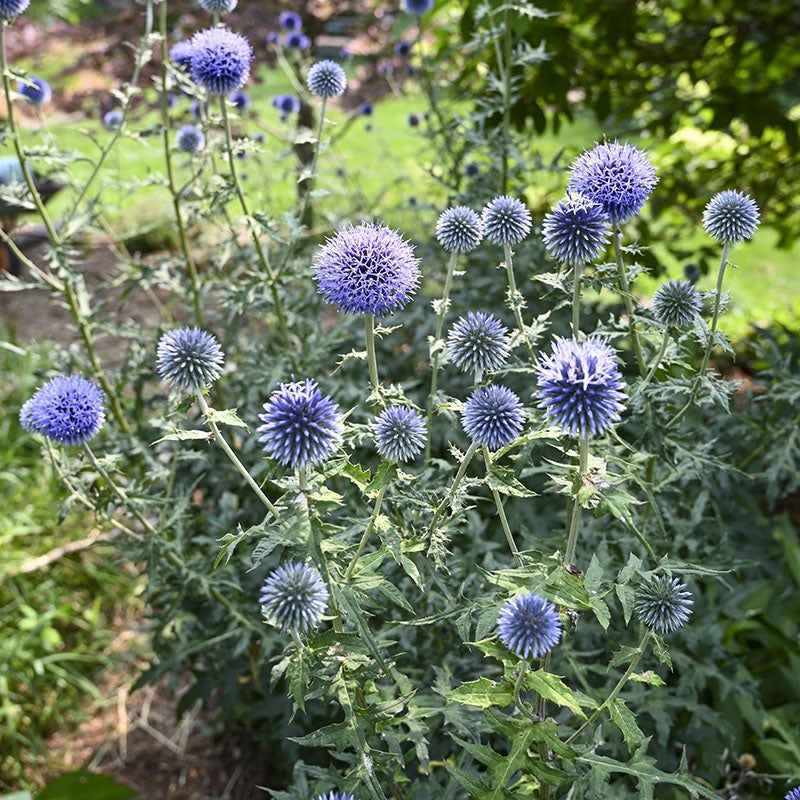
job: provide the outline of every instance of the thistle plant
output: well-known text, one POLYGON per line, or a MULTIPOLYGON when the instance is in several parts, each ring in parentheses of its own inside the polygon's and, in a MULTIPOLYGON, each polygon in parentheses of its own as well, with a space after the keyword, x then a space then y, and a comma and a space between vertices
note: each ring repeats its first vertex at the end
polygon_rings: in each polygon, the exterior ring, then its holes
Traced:
POLYGON ((306 633, 320 624, 326 612, 329 598, 329 591, 319 571, 308 565, 300 563, 288 563, 277 568, 267 577, 262 587, 259 599, 262 613, 268 622, 294 635, 306 633))
POLYGON ((473 372, 475 385, 480 383, 484 374, 497 371, 506 363, 510 352, 511 336, 509 331, 496 316, 487 313, 469 311, 466 316, 458 319, 449 330, 446 346, 449 361, 464 372, 473 372))

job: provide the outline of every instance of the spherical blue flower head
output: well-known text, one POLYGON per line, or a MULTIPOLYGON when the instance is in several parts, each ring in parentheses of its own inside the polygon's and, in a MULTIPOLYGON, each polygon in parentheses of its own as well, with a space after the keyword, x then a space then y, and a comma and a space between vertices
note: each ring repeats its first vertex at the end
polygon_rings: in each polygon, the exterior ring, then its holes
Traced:
POLYGON ((32 74, 19 81, 17 91, 26 98, 26 100, 35 106, 38 106, 49 102, 52 96, 52 90, 48 83, 35 75, 32 74))
POLYGON ((287 48, 304 50, 309 48, 311 45, 311 39, 305 34, 298 31, 287 33, 284 39, 284 44, 287 48))
POLYGON ((421 122, 421 118, 419 114, 415 113, 410 113, 407 118, 407 122, 410 127, 418 127, 421 122))
POLYGON ((253 56, 252 48, 244 37, 224 27, 214 27, 195 34, 190 41, 192 50, 189 71, 193 81, 211 93, 228 94, 239 88, 247 81, 250 71, 250 62, 253 56))
POLYGON ((319 293, 341 312, 353 314, 371 314, 382 317, 401 309, 411 300, 420 279, 419 259, 415 258, 413 246, 385 224, 363 222, 357 226, 349 226, 336 233, 319 251, 315 267, 319 293))
POLYGON ((220 14, 224 13, 228 13, 232 11, 236 8, 238 0, 198 0, 199 4, 202 8, 210 13, 220 14))
POLYGON ((556 340, 551 353, 543 358, 536 368, 540 402, 539 407, 544 409, 547 417, 573 435, 600 435, 619 420, 625 395, 622 377, 618 366, 614 359, 614 350, 604 338, 590 337, 580 342, 573 338, 556 340))
POLYGON ((396 405, 387 408, 381 413, 374 424, 373 429, 377 452, 385 459, 397 463, 411 462, 424 448, 426 439, 426 430, 425 423, 421 416, 415 409, 404 406, 396 405))
POLYGON ((748 240, 759 227, 760 219, 759 210, 755 202, 747 195, 734 190, 726 190, 712 197, 705 209, 703 215, 703 227, 709 235, 724 244, 732 244, 748 240))
POLYGON ((406 57, 410 54, 412 47, 410 43, 402 41, 397 41, 394 46, 394 52, 397 56, 402 58, 406 57))
POLYGON ((464 166, 463 175, 470 178, 477 177, 480 173, 480 167, 477 163, 473 162, 469 162, 464 166))
POLYGON ((218 379, 224 359, 224 354, 218 341, 213 335, 197 327, 184 327, 162 334, 157 347, 156 372, 173 387, 181 390, 192 391, 205 389, 218 379))
POLYGON ((651 310, 656 319, 665 326, 679 328, 691 326, 700 315, 702 310, 702 301, 701 296, 690 281, 670 280, 660 286, 654 295, 651 306, 651 310))
POLYGON ((657 575, 643 582, 637 590, 634 605, 634 609, 641 622, 657 633, 663 635, 671 633, 684 625, 691 614, 692 598, 687 586, 678 579, 662 575, 657 575))
POLYGON ((542 227, 543 239, 548 252, 560 263, 573 266, 589 263, 601 254, 608 243, 608 223, 603 209, 599 204, 580 194, 570 194, 556 206, 545 216, 542 227))
POLYGON ((186 40, 175 43, 169 51, 169 59, 175 66, 184 71, 188 72, 190 68, 193 49, 190 41, 186 40))
POLYGON ((323 60, 312 65, 308 72, 307 79, 308 88, 314 95, 325 98, 335 97, 344 93, 347 85, 346 75, 342 67, 334 61, 328 60, 323 60))
POLYGON ((281 95, 273 98, 272 102, 273 106, 283 113, 288 114, 297 112, 300 108, 300 103, 299 99, 291 95, 281 95))
POLYGON ((451 328, 447 340, 447 351, 449 360, 464 372, 493 372, 505 365, 510 349, 510 332, 496 316, 481 312, 470 312, 466 316, 458 319, 451 328))
POLYGON ((479 215, 472 209, 466 206, 458 206, 445 210, 439 217, 436 224, 436 236, 439 243, 445 250, 458 253, 467 253, 477 248, 483 238, 483 227, 479 215))
POLYGON ((117 110, 111 110, 106 113, 103 118, 103 124, 106 129, 110 131, 117 130, 122 124, 123 120, 123 116, 121 112, 117 110))
POLYGON ((318 570, 312 566, 296 562, 281 565, 268 575, 261 589, 260 600, 262 614, 270 623, 283 630, 303 633, 318 626, 327 609, 329 590, 318 570))
POLYGON ((785 800, 800 800, 800 787, 798 787, 793 789, 785 795, 785 800))
POLYGON ((658 181, 654 168, 645 152, 627 143, 621 145, 617 141, 598 144, 591 150, 584 152, 571 167, 568 189, 580 193, 601 205, 611 223, 616 224, 627 220, 638 214, 658 181))
POLYGON ((482 216, 483 224, 486 238, 492 243, 500 245, 513 245, 523 240, 530 231, 532 222, 530 212, 522 202, 509 196, 497 196, 483 209, 482 216))
POLYGON ((20 422, 26 431, 40 433, 57 444, 66 445, 84 444, 98 433, 105 419, 104 392, 94 384, 79 374, 68 376, 60 376, 47 381, 23 406, 20 412, 20 422))
POLYGON ((368 102, 364 102, 359 105, 358 110, 358 114, 365 116, 371 116, 374 112, 374 107, 372 103, 368 102))
POLYGON ((12 21, 26 10, 30 4, 30 0, 0 0, 0 19, 7 21, 12 21))
POLYGON ((302 28, 302 19, 298 13, 291 11, 283 11, 279 17, 279 26, 287 30, 298 30, 302 28))
POLYGON ((427 13, 433 6, 433 0, 402 0, 402 7, 404 11, 415 16, 421 16, 427 13))
POLYGON ((523 594, 509 600, 500 612, 497 622, 500 640, 508 649, 523 658, 538 658, 549 653, 561 638, 562 626, 557 609, 551 602, 535 594, 523 594))
POLYGON ((321 795, 315 799, 318 800, 355 800, 354 796, 347 794, 343 792, 336 792, 332 791, 326 795, 321 795))
POLYGON ((475 390, 470 396, 465 404, 461 419, 465 431, 472 440, 492 451, 502 448, 517 439, 524 425, 524 412, 521 400, 512 390, 500 385, 489 385, 475 390))
POLYGON ((263 450, 282 464, 293 469, 312 466, 328 459, 336 449, 341 439, 341 423, 337 405, 330 396, 323 396, 315 381, 308 379, 299 382, 283 383, 271 394, 269 401, 263 405, 264 413, 258 415, 263 424, 256 429, 261 435, 258 440, 264 443, 263 450))
POLYGON ((190 125, 185 125, 178 130, 176 136, 176 142, 178 149, 186 153, 192 154, 202 150, 205 144, 205 138, 203 132, 197 127, 190 125))
POLYGON ((251 99, 249 95, 240 91, 236 91, 231 94, 229 98, 232 104, 240 111, 247 110, 251 105, 251 99))

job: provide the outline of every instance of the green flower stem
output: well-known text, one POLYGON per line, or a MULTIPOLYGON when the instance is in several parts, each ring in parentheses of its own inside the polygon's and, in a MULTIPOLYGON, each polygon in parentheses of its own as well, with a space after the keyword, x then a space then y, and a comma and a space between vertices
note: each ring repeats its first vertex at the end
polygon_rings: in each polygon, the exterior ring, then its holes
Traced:
POLYGON ((383 406, 383 401, 380 392, 380 382, 378 373, 375 343, 375 335, 374 314, 367 314, 365 317, 365 335, 368 365, 370 378, 370 382, 375 399, 374 404, 376 408, 383 406))
POLYGON ((252 215, 239 178, 233 146, 230 123, 227 110, 227 100, 224 95, 220 95, 220 105, 223 122, 228 163, 231 176, 242 211, 247 220, 253 243, 260 263, 267 276, 271 295, 280 333, 287 346, 293 351, 286 318, 277 288, 277 279, 263 245, 258 234, 256 223, 252 215))
POLYGON ((215 439, 236 469, 252 489, 270 513, 277 519, 279 515, 278 509, 266 496, 255 480, 227 442, 216 424, 209 416, 212 410, 206 401, 202 391, 197 389, 195 395, 206 422, 211 430, 215 439))
MULTIPOLYGON (((536 704, 535 717, 536 721, 540 722, 546 720, 547 710, 547 700, 541 695, 537 695, 536 704)), ((540 762, 545 765, 548 760, 548 748, 546 742, 542 741, 538 745, 538 751, 540 762)), ((549 800, 550 794, 550 788, 548 784, 541 784, 540 789, 540 796, 541 800, 549 800)), ((540 664, 540 669, 545 672, 549 671, 550 654, 546 653, 541 659, 540 664)))
POLYGON ((634 311, 633 300, 628 282, 623 259, 621 242, 622 232, 620 226, 616 225, 613 231, 613 244, 617 269, 618 286, 626 309, 626 313, 628 317, 633 349, 640 374, 644 376, 646 372, 646 367, 643 354, 639 331, 634 319, 634 311))
MULTIPOLYGON (((506 539, 512 554, 517 562, 518 566, 524 566, 524 561, 517 547, 506 516, 502 500, 499 493, 495 488, 491 490, 506 539)), ((488 477, 491 470, 491 454, 485 445, 483 449, 484 460, 488 477)))
POLYGON ((477 442, 472 441, 462 460, 453 482, 444 500, 436 507, 429 531, 429 537, 432 538, 436 530, 442 513, 452 500, 469 464, 480 446, 477 442))
POLYGON ((613 689, 610 694, 605 700, 570 737, 566 740, 565 744, 569 745, 578 738, 597 721, 606 709, 615 701, 630 678, 646 650, 646 646, 652 633, 647 629, 641 639, 633 656, 626 670, 613 689))
POLYGON ((668 346, 670 338, 670 331, 668 327, 665 331, 662 343, 660 348, 649 371, 642 382, 638 387, 638 391, 642 392, 654 376, 663 358, 668 346))
POLYGON ((515 315, 519 331, 523 341, 527 347, 531 358, 535 356, 525 328, 522 316, 521 309, 523 302, 517 288, 513 268, 513 254, 510 244, 504 244, 504 256, 508 282, 508 303, 515 315))
POLYGON ((343 576, 346 581, 351 577, 357 563, 363 553, 367 543, 373 531, 380 512, 385 491, 387 487, 385 484, 379 491, 375 501, 374 508, 364 533, 359 543, 357 550, 343 576))
POLYGON ((579 324, 581 307, 580 308, 581 290, 581 284, 583 265, 582 263, 576 263, 573 268, 573 278, 572 315, 572 333, 574 338, 578 339, 580 332, 580 328, 579 324))
POLYGON ((19 247, 15 241, 0 227, 0 239, 20 260, 28 269, 33 274, 57 292, 64 292, 65 288, 64 284, 52 275, 44 271, 29 258, 25 254, 19 247))
POLYGON ((523 715, 536 725, 540 720, 536 714, 530 711, 527 706, 522 700, 520 695, 528 669, 528 663, 526 659, 520 659, 520 669, 515 680, 512 694, 513 694, 514 703, 523 715))
POLYGON ((579 459, 578 484, 572 501, 571 512, 568 516, 568 526, 563 565, 568 566, 574 562, 582 508, 580 500, 580 490, 588 468, 589 434, 579 435, 579 459))
POLYGON ((432 433, 432 424, 436 393, 441 349, 439 345, 443 331, 445 317, 450 305, 449 297, 458 254, 455 250, 450 255, 441 301, 439 308, 433 344, 434 351, 433 356, 431 382, 428 403, 426 427, 426 440, 424 460, 425 466, 430 462, 432 433))

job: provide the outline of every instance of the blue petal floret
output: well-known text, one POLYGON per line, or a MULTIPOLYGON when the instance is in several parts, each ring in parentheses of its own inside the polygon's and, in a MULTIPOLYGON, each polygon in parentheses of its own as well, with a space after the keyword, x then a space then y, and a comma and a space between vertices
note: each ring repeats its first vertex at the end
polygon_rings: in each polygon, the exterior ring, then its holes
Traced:
POLYGON ((463 428, 473 441, 493 451, 501 448, 516 440, 522 431, 525 417, 521 400, 512 390, 500 385, 490 385, 474 390, 466 402, 461 417, 463 428))
POLYGON ((387 460, 398 463, 410 462, 424 449, 426 438, 426 430, 425 423, 420 414, 415 409, 405 406, 395 405, 387 408, 380 414, 373 427, 377 453, 387 460))
POLYGON ((590 337, 580 342, 575 339, 556 339, 550 354, 545 356, 536 367, 538 387, 539 407, 544 409, 547 417, 573 435, 600 435, 610 428, 620 417, 625 396, 623 380, 613 350, 606 340, 598 337, 590 337))
POLYGON ((190 125, 185 125, 178 129, 176 136, 176 143, 179 150, 190 154, 202 150, 205 144, 205 138, 203 132, 197 127, 190 125))
POLYGON ((307 76, 307 84, 309 89, 314 95, 325 98, 330 98, 343 94, 347 85, 346 75, 342 67, 332 60, 323 60, 312 65, 307 76))
POLYGON ((18 93, 24 96, 28 102, 35 106, 38 106, 49 102, 52 96, 52 90, 48 83, 35 75, 32 74, 19 81, 17 89, 18 93))
POLYGON ((55 443, 68 446, 85 443, 99 432, 105 420, 104 392, 93 383, 79 374, 68 376, 60 376, 47 381, 20 409, 20 422, 26 431, 40 433, 55 443))
POLYGON ((160 339, 157 348, 156 372, 173 387, 186 391, 204 390, 218 379, 224 360, 224 354, 218 341, 213 335, 197 327, 185 327, 166 332, 160 339))
POLYGON ((528 208, 518 199, 502 195, 494 198, 483 208, 482 217, 485 236, 490 242, 500 245, 512 245, 520 242, 527 237, 531 229, 532 220, 528 208))
POLYGON ((621 223, 638 214, 658 181, 655 171, 647 153, 627 143, 621 145, 616 141, 598 144, 591 150, 585 151, 572 165, 567 189, 579 193, 600 204, 612 224, 621 223))
POLYGON ((589 263, 598 257, 607 245, 609 232, 607 218, 601 205, 578 193, 567 196, 545 216, 542 227, 543 239, 548 253, 560 263, 573 266, 589 263))
POLYGON ((500 640, 508 649, 523 658, 538 658, 549 653, 561 638, 562 626, 558 611, 552 603, 536 594, 523 594, 509 600, 500 612, 497 622, 500 640))
POLYGON ((359 225, 345 227, 328 240, 318 253, 315 267, 319 293, 331 304, 343 313, 385 316, 403 308, 412 298, 420 281, 419 260, 414 255, 414 247, 399 234, 383 224, 363 222, 359 225))
POLYGON ((449 360, 464 372, 481 373, 496 371, 504 365, 510 351, 510 332, 496 316, 481 312, 470 312, 466 316, 458 319, 451 328, 447 340, 447 351, 449 360))
POLYGON ((683 626, 689 618, 693 601, 686 585, 677 578, 673 578, 663 575, 656 575, 645 581, 639 586, 634 603, 634 609, 641 622, 657 633, 663 635, 673 632, 683 626))
POLYGON ((283 630, 299 633, 303 633, 318 626, 326 612, 329 598, 329 590, 317 568, 298 562, 280 565, 267 577, 261 589, 260 600, 262 613, 268 622, 283 630))
POLYGON ((660 286, 654 295, 651 306, 651 310, 655 318, 665 326, 678 328, 689 327, 700 316, 702 309, 702 300, 700 294, 689 281, 670 280, 660 286))
POLYGON ((760 220, 759 210, 754 200, 747 195, 734 190, 726 190, 712 197, 705 208, 703 216, 703 227, 709 235, 724 244, 733 244, 750 239, 759 226, 760 220))
POLYGON ((0 19, 7 21, 12 21, 15 19, 27 9, 30 4, 30 0, 0 0, 0 19))
POLYGON ((193 81, 211 93, 228 94, 244 85, 250 75, 250 63, 253 57, 253 51, 246 39, 241 35, 223 27, 214 27, 197 33, 190 39, 191 55, 189 71, 193 81))
POLYGON ((342 426, 337 404, 328 396, 324 396, 315 381, 308 379, 303 381, 280 384, 263 407, 263 413, 258 415, 263 424, 257 428, 265 452, 285 466, 294 469, 301 469, 321 463, 329 458, 337 448, 342 438, 342 426))
POLYGON ((483 228, 480 216, 472 209, 466 206, 458 206, 445 210, 439 217, 436 224, 436 237, 439 243, 445 250, 460 253, 467 253, 477 248, 483 238, 483 228))

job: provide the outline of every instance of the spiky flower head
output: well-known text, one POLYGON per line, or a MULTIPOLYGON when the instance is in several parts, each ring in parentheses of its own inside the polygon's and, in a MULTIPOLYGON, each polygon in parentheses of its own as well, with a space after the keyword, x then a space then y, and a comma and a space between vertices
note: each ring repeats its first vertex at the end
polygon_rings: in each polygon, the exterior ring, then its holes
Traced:
POLYGON ((562 626, 558 611, 552 603, 538 595, 530 593, 519 595, 509 600, 500 612, 497 622, 500 640, 508 649, 523 658, 538 658, 549 653, 561 638, 562 626))
POLYGON ((19 81, 17 89, 18 93, 25 97, 28 102, 35 106, 38 106, 49 102, 52 97, 52 91, 50 85, 44 80, 32 74, 19 81))
POLYGON ((461 253, 466 253, 475 249, 483 239, 483 227, 479 215, 472 209, 466 206, 457 206, 445 210, 439 217, 436 224, 436 237, 440 245, 447 251, 461 253))
POLYGON ((415 16, 422 16, 428 12, 433 6, 433 0, 402 0, 402 7, 404 11, 415 16))
POLYGON ((348 794, 344 792, 336 792, 332 791, 325 795, 321 795, 315 799, 318 800, 355 800, 354 796, 348 794))
POLYGON ((284 44, 287 48, 299 50, 305 50, 311 47, 311 39, 305 34, 300 31, 289 31, 284 38, 284 44))
POLYGON ((393 50, 395 55, 402 58, 406 57, 410 54, 412 47, 411 43, 403 41, 399 41, 395 43, 393 50))
POLYGON ((789 791, 785 796, 785 800, 800 800, 800 786, 789 791))
POLYGON ((616 141, 599 143, 591 150, 585 150, 571 166, 568 189, 579 193, 600 204, 612 224, 623 222, 638 214, 658 181, 655 171, 647 153, 627 143, 621 145, 616 141))
POLYGON ((466 316, 458 319, 451 328, 447 340, 447 349, 449 360, 464 372, 481 373, 497 371, 506 362, 510 349, 510 332, 496 316, 487 313, 469 311, 466 316))
POLYGON ((184 125, 177 131, 176 138, 177 148, 183 152, 191 154, 202 150, 205 144, 205 138, 203 132, 197 127, 190 125, 184 125))
POLYGON ((690 281, 670 280, 660 286, 653 297, 651 308, 653 314, 657 320, 667 327, 681 328, 691 326, 700 315, 702 310, 702 301, 701 296, 690 281))
POLYGON ((228 94, 244 85, 250 75, 250 63, 253 57, 252 48, 244 37, 224 27, 214 27, 196 33, 190 40, 192 50, 189 71, 193 81, 211 93, 228 94))
POLYGON ((494 198, 487 204, 482 213, 482 218, 485 235, 490 242, 500 245, 512 245, 521 242, 530 233, 532 220, 528 208, 518 199, 502 195, 494 198))
POLYGON ((271 104, 283 114, 290 114, 299 111, 300 107, 300 102, 298 98, 292 95, 280 95, 272 98, 271 104))
POLYGON ((202 8, 210 13, 217 14, 229 13, 236 8, 238 0, 198 0, 199 4, 202 8))
POLYGON ((20 411, 20 422, 25 430, 39 433, 57 444, 66 445, 84 444, 98 433, 105 420, 104 392, 80 373, 68 376, 58 376, 44 383, 29 400, 24 403, 20 411))
POLYGON ((176 42, 169 51, 169 58, 172 63, 180 69, 186 72, 190 70, 193 49, 191 41, 187 40, 176 42))
POLYGON ((281 565, 269 574, 262 587, 260 597, 261 610, 266 620, 280 629, 298 633, 303 633, 318 626, 326 612, 329 598, 329 590, 320 573, 315 567, 297 562, 281 565))
POLYGON ((103 125, 107 130, 112 131, 119 129, 121 127, 123 120, 123 114, 117 110, 109 110, 103 117, 103 125))
POLYGON ((224 359, 224 354, 218 341, 213 335, 197 327, 184 327, 169 331, 162 335, 157 346, 156 369, 159 375, 173 387, 186 391, 204 390, 218 379, 224 359))
POLYGON ((408 462, 413 460, 425 446, 426 436, 426 430, 425 423, 420 414, 415 409, 405 406, 395 405, 389 407, 382 411, 373 426, 377 452, 386 460, 398 463, 408 462))
POLYGON ((307 79, 308 88, 314 95, 325 98, 335 97, 344 93, 347 85, 346 75, 342 67, 332 60, 322 60, 312 65, 308 72, 307 79))
POLYGON ((234 91, 229 97, 229 99, 236 109, 240 111, 246 111, 251 105, 251 98, 247 93, 240 91, 234 91))
POLYGON ((15 19, 27 9, 30 3, 30 0, 0 0, 0 19, 11 22, 15 19))
POLYGON ((500 385, 489 385, 475 389, 466 402, 461 417, 463 428, 471 439, 490 450, 497 450, 509 444, 518 438, 524 423, 524 412, 521 400, 512 390, 500 385))
POLYGON ((318 253, 315 266, 319 292, 328 302, 344 313, 384 316, 402 308, 411 300, 420 279, 419 260, 414 257, 414 248, 399 233, 380 223, 363 222, 357 226, 347 226, 328 239, 318 253))
POLYGON ((569 194, 545 216, 542 227, 543 239, 548 252, 560 263, 573 266, 589 263, 602 253, 608 242, 608 223, 602 206, 579 193, 569 194))
POLYGON ((605 339, 593 336, 579 342, 575 338, 555 340, 550 354, 541 359, 536 368, 540 409, 544 408, 547 417, 573 435, 601 435, 620 417, 625 396, 623 381, 613 349, 605 339))
POLYGON ((263 424, 256 429, 261 435, 258 440, 264 443, 263 451, 291 469, 300 469, 318 464, 329 458, 336 449, 342 438, 342 425, 337 405, 330 396, 323 396, 315 380, 307 379, 299 382, 281 383, 263 406, 264 413, 258 415, 263 424))
POLYGON ((298 30, 302 28, 302 20, 299 14, 293 11, 282 11, 279 17, 279 26, 287 30, 298 30))
POLYGON ((673 578, 663 575, 656 575, 643 582, 637 590, 634 605, 634 609, 641 622, 657 633, 663 635, 673 632, 685 624, 692 612, 693 599, 686 585, 677 578, 673 578))
POLYGON ((708 234, 723 244, 732 244, 748 240, 759 227, 760 219, 759 209, 754 200, 746 194, 733 190, 727 190, 714 195, 706 206, 703 215, 703 227, 708 234))
POLYGON ((364 116, 372 116, 374 112, 374 105, 370 102, 361 102, 358 107, 358 114, 364 116))

